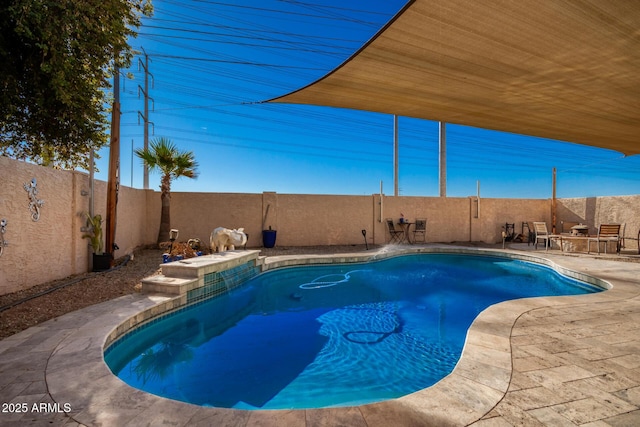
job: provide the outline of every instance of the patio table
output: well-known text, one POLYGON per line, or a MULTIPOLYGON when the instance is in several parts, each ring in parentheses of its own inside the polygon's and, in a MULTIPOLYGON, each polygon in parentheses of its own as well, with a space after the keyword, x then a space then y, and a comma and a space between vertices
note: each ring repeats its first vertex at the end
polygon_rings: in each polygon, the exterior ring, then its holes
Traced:
POLYGON ((401 228, 403 232, 403 238, 401 239, 401 243, 408 242, 409 244, 413 244, 410 239, 409 230, 411 226, 412 225, 416 223, 405 221, 403 222, 399 222, 398 224, 401 228))

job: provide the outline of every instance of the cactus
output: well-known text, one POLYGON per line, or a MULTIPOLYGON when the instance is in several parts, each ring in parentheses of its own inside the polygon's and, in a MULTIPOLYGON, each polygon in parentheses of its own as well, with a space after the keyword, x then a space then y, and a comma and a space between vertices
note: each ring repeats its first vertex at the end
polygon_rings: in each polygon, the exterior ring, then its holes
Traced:
POLYGON ((104 252, 104 244, 102 230, 102 224, 103 220, 100 214, 97 214, 92 217, 88 212, 87 215, 87 228, 89 228, 88 232, 81 237, 90 239, 90 243, 93 251, 96 255, 102 255, 104 252))

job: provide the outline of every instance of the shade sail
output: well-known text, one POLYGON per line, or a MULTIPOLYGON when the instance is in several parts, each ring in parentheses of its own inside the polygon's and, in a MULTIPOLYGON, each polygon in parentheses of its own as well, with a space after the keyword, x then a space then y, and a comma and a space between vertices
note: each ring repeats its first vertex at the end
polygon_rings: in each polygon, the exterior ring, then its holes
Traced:
POLYGON ((348 60, 320 80, 289 94, 273 99, 268 102, 321 105, 393 114, 555 139, 615 150, 630 155, 640 153, 640 3, 633 0, 503 0, 481 1, 457 0, 415 0, 407 5, 389 24, 348 60))

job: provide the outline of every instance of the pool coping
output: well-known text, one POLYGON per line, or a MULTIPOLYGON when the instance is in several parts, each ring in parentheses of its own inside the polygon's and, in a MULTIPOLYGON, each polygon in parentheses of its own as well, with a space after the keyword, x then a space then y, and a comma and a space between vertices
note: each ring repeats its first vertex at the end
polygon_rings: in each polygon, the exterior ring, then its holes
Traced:
MULTIPOLYGON (((155 396, 130 387, 112 374, 104 361, 103 352, 109 338, 119 326, 134 319, 147 310, 167 309, 175 298, 159 295, 131 295, 71 313, 20 334, 15 339, 28 339, 39 332, 38 328, 49 328, 49 341, 38 344, 42 349, 52 347, 45 368, 45 379, 49 396, 53 402, 70 405, 71 409, 65 416, 83 425, 133 425, 166 423, 172 425, 223 425, 254 426, 285 425, 289 426, 342 425, 358 426, 415 425, 469 425, 487 415, 505 396, 511 380, 513 365, 510 339, 515 322, 525 313, 541 308, 553 306, 572 306, 614 301, 639 296, 639 287, 627 279, 618 280, 608 261, 596 260, 585 267, 584 258, 566 257, 540 253, 533 255, 507 250, 479 249, 430 246, 425 248, 402 247, 388 253, 284 256, 271 257, 264 260, 267 269, 288 265, 314 264, 328 262, 361 262, 372 256, 395 256, 414 252, 461 253, 501 256, 538 262, 566 272, 575 271, 578 275, 591 278, 606 276, 610 289, 600 293, 574 296, 529 298, 499 303, 484 310, 473 322, 468 332, 461 358, 452 373, 433 386, 400 398, 361 406, 298 410, 242 410, 202 407, 155 396)), ((630 264, 634 275, 640 273, 640 264, 630 264)), ((2 341, 9 344, 14 336, 2 341)))

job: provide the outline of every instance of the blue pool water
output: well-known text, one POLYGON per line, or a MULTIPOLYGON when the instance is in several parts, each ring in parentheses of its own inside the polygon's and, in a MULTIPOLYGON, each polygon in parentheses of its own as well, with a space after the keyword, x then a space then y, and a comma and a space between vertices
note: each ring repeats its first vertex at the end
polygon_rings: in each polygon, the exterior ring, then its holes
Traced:
POLYGON ((557 275, 553 270, 535 264, 495 257, 433 254, 417 254, 360 264, 285 268, 261 274, 228 293, 192 306, 135 331, 108 348, 105 361, 117 376, 132 386, 160 396, 206 406, 252 409, 311 408, 362 404, 399 397, 432 385, 452 371, 460 356, 468 328, 476 316, 487 307, 498 302, 525 297, 567 295, 597 292, 603 289, 557 275))

